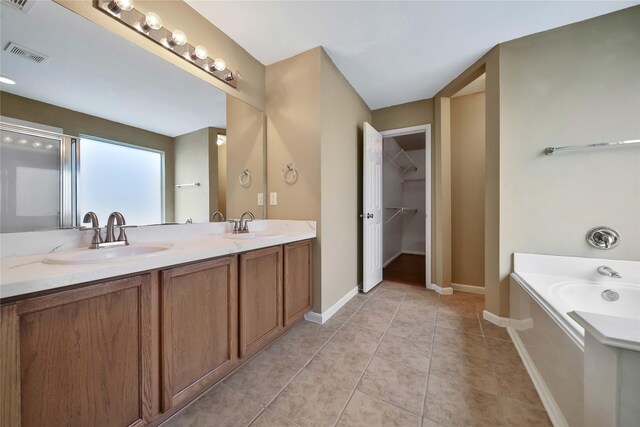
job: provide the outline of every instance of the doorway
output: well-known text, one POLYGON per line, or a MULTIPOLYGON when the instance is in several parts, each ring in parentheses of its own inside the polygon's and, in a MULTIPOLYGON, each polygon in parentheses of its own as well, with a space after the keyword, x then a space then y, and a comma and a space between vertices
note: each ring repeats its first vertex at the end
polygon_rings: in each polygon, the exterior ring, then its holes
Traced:
POLYGON ((409 128, 383 133, 383 207, 383 280, 425 287, 427 283, 426 260, 427 251, 426 238, 427 219, 426 187, 428 170, 430 176, 430 161, 427 165, 426 144, 426 130, 413 131, 409 128))
POLYGON ((432 180, 431 143, 431 124, 379 132, 366 123, 365 131, 363 207, 365 211, 362 216, 365 223, 363 237, 364 270, 363 291, 367 292, 384 279, 431 288, 431 230, 432 226, 431 197, 432 180))

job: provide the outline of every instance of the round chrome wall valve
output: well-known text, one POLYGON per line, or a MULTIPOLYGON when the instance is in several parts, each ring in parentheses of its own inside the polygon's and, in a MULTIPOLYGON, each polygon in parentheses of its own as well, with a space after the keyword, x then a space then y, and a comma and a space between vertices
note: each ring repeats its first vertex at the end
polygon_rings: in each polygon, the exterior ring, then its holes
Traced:
POLYGON ((603 226, 599 226, 589 230, 586 236, 587 242, 592 246, 598 249, 606 250, 615 248, 619 244, 620 240, 620 236, 618 232, 609 227, 603 226))

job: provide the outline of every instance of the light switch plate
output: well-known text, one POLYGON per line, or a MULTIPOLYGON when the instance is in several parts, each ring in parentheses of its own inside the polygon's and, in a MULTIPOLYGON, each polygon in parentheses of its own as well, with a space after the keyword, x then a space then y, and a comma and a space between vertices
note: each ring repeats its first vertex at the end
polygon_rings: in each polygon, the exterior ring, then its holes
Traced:
POLYGON ((257 202, 259 206, 263 206, 264 204, 264 193, 258 193, 258 195, 257 202))
POLYGON ((270 205, 274 206, 277 205, 277 192, 270 192, 270 205))

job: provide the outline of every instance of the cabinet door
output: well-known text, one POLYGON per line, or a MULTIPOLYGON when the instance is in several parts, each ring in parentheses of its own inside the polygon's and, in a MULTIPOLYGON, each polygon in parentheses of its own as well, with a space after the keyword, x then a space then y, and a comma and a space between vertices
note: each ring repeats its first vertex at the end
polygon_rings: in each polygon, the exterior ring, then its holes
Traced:
POLYGON ((285 327, 301 319, 312 307, 312 241, 308 241, 298 242, 285 245, 284 250, 284 319, 285 327))
MULTIPOLYGON (((3 307, 3 358, 7 357, 4 351, 10 351, 15 378, 19 377, 19 384, 14 383, 12 395, 19 395, 21 426, 141 426, 150 419, 151 336, 150 329, 150 278, 146 275, 99 284, 18 302, 13 306, 3 307), (8 337, 15 337, 13 349, 5 347, 8 337)), ((3 376, 3 381, 10 376, 3 376)))
POLYGON ((163 411, 193 398, 212 385, 234 368, 237 362, 237 269, 236 256, 198 263, 163 271, 161 281, 162 308, 161 312, 162 366, 162 395, 163 411))
POLYGON ((240 305, 240 358, 249 357, 270 343, 283 330, 282 301, 282 246, 277 246, 242 254, 240 258, 240 287, 239 291, 240 305))

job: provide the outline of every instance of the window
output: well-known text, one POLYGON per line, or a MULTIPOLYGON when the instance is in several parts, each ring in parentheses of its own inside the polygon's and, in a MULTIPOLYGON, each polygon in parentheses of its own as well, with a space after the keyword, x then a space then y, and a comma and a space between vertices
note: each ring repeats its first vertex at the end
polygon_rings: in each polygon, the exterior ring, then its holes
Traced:
POLYGON ((162 223, 164 219, 163 194, 164 170, 164 157, 162 152, 84 136, 80 141, 79 173, 77 180, 78 203, 80 218, 88 211, 94 211, 105 225, 110 212, 119 211, 124 215, 128 224, 134 225, 155 224, 162 223))

